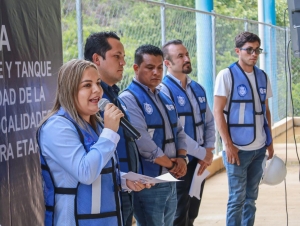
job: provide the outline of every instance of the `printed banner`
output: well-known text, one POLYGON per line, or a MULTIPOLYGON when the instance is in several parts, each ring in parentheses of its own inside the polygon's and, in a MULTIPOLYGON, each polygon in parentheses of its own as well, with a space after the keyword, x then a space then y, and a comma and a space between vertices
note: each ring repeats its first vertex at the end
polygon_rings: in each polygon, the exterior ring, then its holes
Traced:
POLYGON ((60 10, 60 0, 29 0, 25 1, 13 0, 0 0, 0 226, 17 225, 43 225, 43 213, 44 209, 38 146, 35 137, 36 130, 40 121, 52 107, 55 93, 58 68, 62 65, 62 44, 60 10))

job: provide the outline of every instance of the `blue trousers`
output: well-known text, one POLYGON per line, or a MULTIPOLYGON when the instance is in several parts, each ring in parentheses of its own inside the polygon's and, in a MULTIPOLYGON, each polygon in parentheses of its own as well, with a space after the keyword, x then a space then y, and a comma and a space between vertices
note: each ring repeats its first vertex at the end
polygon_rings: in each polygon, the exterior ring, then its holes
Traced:
POLYGON ((176 185, 175 182, 168 182, 166 183, 161 183, 157 184, 149 189, 144 189, 139 192, 134 192, 134 215, 137 222, 137 226, 172 226, 176 209, 177 203, 176 185))
POLYGON ((231 226, 250 226, 254 225, 255 215, 256 209, 255 202, 258 196, 259 184, 262 176, 263 170, 262 164, 266 153, 266 149, 265 147, 258 150, 248 151, 239 150, 238 154, 240 161, 240 167, 236 164, 231 164, 227 162, 226 153, 224 150, 222 154, 223 156, 223 161, 226 168, 228 178, 229 194, 229 198, 227 206, 227 212, 226 225, 231 226))
POLYGON ((177 208, 176 212, 173 226, 193 226, 193 221, 197 218, 204 188, 205 180, 203 181, 201 185, 200 200, 194 197, 191 198, 189 195, 189 192, 193 177, 198 161, 195 157, 189 163, 187 166, 187 172, 185 176, 179 179, 184 181, 176 182, 177 188, 177 208))
POLYGON ((121 205, 123 221, 124 226, 132 226, 133 214, 133 193, 121 192, 121 205))

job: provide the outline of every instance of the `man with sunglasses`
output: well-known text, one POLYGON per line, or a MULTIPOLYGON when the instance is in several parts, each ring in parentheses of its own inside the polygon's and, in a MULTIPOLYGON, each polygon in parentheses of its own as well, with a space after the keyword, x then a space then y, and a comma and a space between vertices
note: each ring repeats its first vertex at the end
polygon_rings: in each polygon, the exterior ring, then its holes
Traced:
POLYGON ((255 215, 256 210, 255 203, 258 196, 258 188, 263 172, 262 164, 267 150, 268 152, 268 158, 272 158, 274 152, 273 148, 271 130, 271 117, 267 99, 272 96, 272 91, 270 86, 270 82, 265 72, 256 67, 255 65, 262 50, 260 47, 261 42, 259 37, 255 34, 248 32, 243 32, 235 37, 235 51, 238 56, 238 61, 227 68, 220 71, 215 81, 214 102, 214 111, 215 121, 223 143, 223 161, 227 171, 229 191, 229 198, 227 206, 227 214, 226 225, 254 225, 255 215))

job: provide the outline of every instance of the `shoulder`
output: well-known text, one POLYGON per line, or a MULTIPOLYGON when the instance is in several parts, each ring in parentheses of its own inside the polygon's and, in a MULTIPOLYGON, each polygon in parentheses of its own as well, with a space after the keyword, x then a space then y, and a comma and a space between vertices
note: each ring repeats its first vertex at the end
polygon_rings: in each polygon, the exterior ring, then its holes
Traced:
POLYGON ((193 84, 197 86, 201 86, 199 87, 205 92, 206 92, 205 88, 203 87, 205 86, 203 86, 199 83, 193 80, 191 80, 191 84, 193 84))
POLYGON ((131 90, 126 89, 124 91, 120 93, 119 97, 122 99, 133 95, 132 94, 130 91, 131 90))
POLYGON ((170 96, 170 92, 164 92, 163 90, 159 90, 158 88, 158 91, 160 95, 168 100, 171 100, 172 102, 172 98, 170 96))
POLYGON ((54 145, 63 144, 67 141, 65 140, 71 141, 78 140, 78 142, 80 142, 79 137, 79 135, 73 123, 69 120, 63 117, 55 115, 56 116, 51 116, 42 126, 40 130, 40 135, 39 137, 41 146, 44 147, 46 146, 49 147, 54 145))
POLYGON ((218 73, 217 78, 220 77, 218 78, 223 77, 230 77, 231 75, 230 69, 228 68, 224 68, 226 69, 223 69, 218 73))
POLYGON ((231 77, 231 73, 229 68, 224 68, 226 69, 221 70, 218 74, 216 78, 216 84, 223 84, 227 85, 231 83, 232 79, 231 77))
POLYGON ((55 131, 55 135, 56 134, 61 131, 66 131, 64 130, 69 129, 76 130, 76 129, 73 123, 68 119, 64 117, 56 115, 53 115, 43 124, 41 128, 41 132, 47 132, 55 131))
POLYGON ((162 83, 156 87, 158 88, 157 89, 161 92, 170 97, 170 91, 166 85, 162 83))
POLYGON ((138 103, 135 96, 128 90, 124 90, 119 96, 119 98, 123 101, 126 106, 127 110, 134 108, 138 105, 138 103))

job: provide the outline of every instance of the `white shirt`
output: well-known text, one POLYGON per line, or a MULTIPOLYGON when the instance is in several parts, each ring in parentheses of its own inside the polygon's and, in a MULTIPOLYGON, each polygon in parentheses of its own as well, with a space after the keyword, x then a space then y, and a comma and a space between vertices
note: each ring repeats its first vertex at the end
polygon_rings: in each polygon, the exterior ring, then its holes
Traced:
MULTIPOLYGON (((227 68, 220 71, 217 76, 215 83, 214 96, 224 96, 227 98, 227 102, 224 109, 226 112, 228 109, 231 93, 232 83, 232 79, 229 68, 227 68)), ((265 144, 266 139, 266 135, 263 127, 264 121, 263 115, 257 115, 255 116, 256 124, 256 138, 252 144, 245 146, 240 146, 234 145, 241 150, 256 150, 262 148, 265 144)), ((253 89, 254 98, 255 102, 255 110, 256 112, 260 112, 262 111, 260 101, 260 99, 257 92, 254 92, 257 90, 256 85, 255 79, 254 72, 249 73, 245 72, 245 73, 249 80, 253 89)), ((267 76, 267 88, 266 99, 272 97, 272 92, 270 82, 267 76)), ((225 146, 223 142, 223 148, 225 151, 225 146)), ((226 121, 226 117, 224 114, 225 119, 226 121)))

